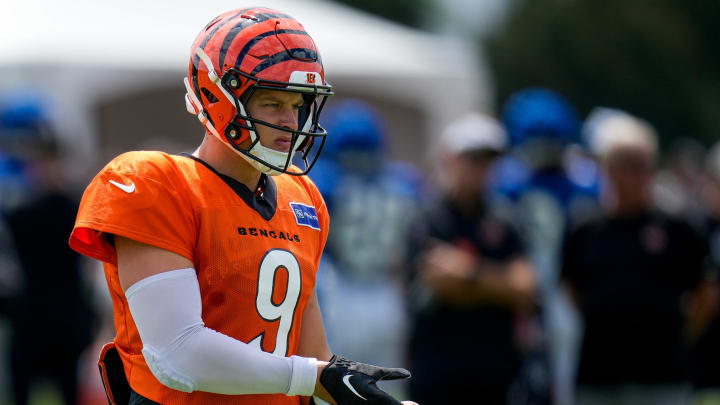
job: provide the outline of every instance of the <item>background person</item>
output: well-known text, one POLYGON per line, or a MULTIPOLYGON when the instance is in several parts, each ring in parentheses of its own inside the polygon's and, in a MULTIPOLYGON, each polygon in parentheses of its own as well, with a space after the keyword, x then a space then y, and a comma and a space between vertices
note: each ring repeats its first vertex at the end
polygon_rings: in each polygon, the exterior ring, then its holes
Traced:
MULTIPOLYGON (((711 308, 700 313, 710 317, 706 328, 695 337, 693 348, 693 386, 695 390, 695 401, 697 405, 709 405, 720 403, 720 347, 716 344, 720 339, 720 319, 718 315, 720 307, 720 282, 717 277, 720 269, 720 143, 716 143, 710 150, 704 162, 705 171, 699 193, 699 203, 704 207, 706 237, 709 244, 709 268, 703 293, 707 298, 702 301, 711 308)), ((697 310, 704 310, 698 306, 697 310)))
POLYGON ((414 217, 422 191, 419 176, 409 165, 388 160, 386 127, 380 113, 369 104, 358 100, 345 100, 330 106, 324 114, 323 122, 330 135, 318 163, 311 176, 324 196, 333 222, 321 266, 318 289, 320 302, 325 309, 323 313, 330 345, 340 352, 360 361, 376 364, 401 364, 405 362, 404 349, 406 326, 405 290, 403 285, 407 238, 411 219, 414 217))
POLYGON ((72 229, 78 206, 77 198, 67 187, 68 182, 63 173, 56 135, 50 121, 48 109, 37 94, 14 92, 4 95, 0 104, 0 149, 19 170, 14 176, 23 178, 22 182, 3 188, 8 193, 3 210, 8 236, 16 257, 19 270, 18 284, 7 297, 7 311, 11 327, 10 358, 11 383, 15 403, 21 405, 28 403, 32 389, 45 378, 56 386, 65 405, 78 404, 78 366, 81 355, 92 341, 97 325, 97 315, 92 304, 90 289, 82 273, 81 257, 67 245, 67 235, 72 229))
POLYGON ((684 300, 702 297, 697 294, 702 283, 707 249, 705 241, 688 223, 671 217, 655 209, 651 198, 652 182, 657 152, 657 141, 654 130, 646 123, 625 113, 608 114, 595 128, 591 142, 608 180, 603 201, 603 215, 577 227, 567 236, 563 252, 562 275, 584 320, 585 328, 582 342, 577 382, 577 404, 582 405, 609 404, 685 404, 689 397, 690 359, 687 331, 698 330, 698 314, 689 315, 684 300))
POLYGON ((531 87, 513 93, 503 107, 502 120, 509 133, 512 149, 499 163, 493 179, 492 209, 518 224, 518 229, 537 274, 540 310, 538 316, 531 320, 535 328, 540 330, 531 355, 527 360, 525 382, 534 395, 534 403, 544 404, 553 401, 559 405, 573 404, 571 382, 574 378, 578 340, 579 320, 563 290, 558 287, 560 252, 563 236, 567 228, 595 212, 597 208, 597 172, 594 162, 584 157, 581 149, 580 122, 572 105, 561 95, 547 88, 531 87))
POLYGON ((518 315, 531 311, 535 303, 536 280, 534 271, 526 257, 519 237, 510 225, 489 212, 486 199, 491 164, 506 147, 507 138, 504 130, 492 117, 473 113, 454 121, 444 132, 440 142, 441 194, 422 211, 411 234, 410 291, 412 317, 409 341, 409 360, 415 374, 410 384, 411 395, 425 405, 465 402, 474 398, 486 404, 506 404, 509 388, 521 365, 521 354, 515 339, 515 322, 518 315))

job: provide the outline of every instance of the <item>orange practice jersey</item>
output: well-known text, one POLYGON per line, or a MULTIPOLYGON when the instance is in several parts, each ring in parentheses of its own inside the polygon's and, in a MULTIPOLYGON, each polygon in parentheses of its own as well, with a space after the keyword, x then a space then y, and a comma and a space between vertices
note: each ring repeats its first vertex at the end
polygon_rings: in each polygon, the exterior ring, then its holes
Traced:
POLYGON ((202 317, 207 327, 275 354, 288 357, 297 351, 303 311, 312 295, 318 265, 328 232, 329 218, 323 199, 312 182, 306 177, 283 175, 266 178, 262 199, 233 179, 216 172, 203 162, 188 156, 169 155, 161 152, 129 152, 114 159, 93 180, 85 191, 70 242, 73 249, 104 262, 105 274, 113 302, 116 342, 130 385, 138 394, 164 405, 187 404, 249 404, 264 405, 299 404, 301 399, 280 394, 231 396, 197 391, 188 394, 165 387, 151 373, 141 353, 142 344, 118 278, 116 252, 107 234, 115 234, 177 253, 191 260, 197 272, 202 300, 202 317))

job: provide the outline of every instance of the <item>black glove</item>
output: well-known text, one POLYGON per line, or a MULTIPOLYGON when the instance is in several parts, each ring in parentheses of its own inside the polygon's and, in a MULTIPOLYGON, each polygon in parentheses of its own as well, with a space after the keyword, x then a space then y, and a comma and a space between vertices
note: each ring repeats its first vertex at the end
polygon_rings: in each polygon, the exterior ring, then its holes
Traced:
POLYGON ((410 374, 407 370, 400 368, 385 368, 357 362, 341 357, 334 354, 329 363, 323 370, 320 376, 320 382, 333 398, 338 405, 402 405, 399 401, 377 387, 376 382, 382 380, 393 380, 410 378, 410 374))

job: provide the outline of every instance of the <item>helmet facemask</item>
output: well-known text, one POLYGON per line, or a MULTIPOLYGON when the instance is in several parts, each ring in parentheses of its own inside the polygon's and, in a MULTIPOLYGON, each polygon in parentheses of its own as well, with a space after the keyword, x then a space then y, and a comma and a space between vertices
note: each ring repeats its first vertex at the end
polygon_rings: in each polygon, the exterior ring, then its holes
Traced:
POLYGON ((290 16, 265 8, 251 8, 224 13, 203 29, 196 39, 192 48, 188 76, 185 81, 188 92, 186 96, 188 111, 197 116, 208 132, 230 147, 259 171, 273 175, 284 173, 295 175, 305 175, 315 163, 328 133, 317 122, 328 96, 333 94, 331 86, 326 83, 321 59, 313 40, 300 24, 290 16), (252 116, 248 111, 248 103, 259 89, 302 94, 303 104, 297 116, 298 128, 275 125, 252 116), (261 145, 258 125, 289 133, 290 146, 287 153, 261 145), (298 150, 301 154, 302 160, 297 163, 304 168, 293 167, 293 157, 298 150))
MULTIPOLYGON (((273 175, 283 173, 294 175, 306 175, 317 160, 326 140, 327 132, 319 124, 318 119, 328 97, 333 94, 330 86, 320 86, 312 84, 274 81, 251 76, 234 68, 230 68, 224 73, 219 85, 223 87, 226 94, 231 95, 236 111, 235 117, 227 124, 223 135, 230 145, 260 171, 273 175), (247 103, 258 90, 267 90, 300 93, 303 99, 303 104, 298 113, 298 128, 294 130, 267 122, 251 116, 247 111, 247 103), (261 125, 290 133, 291 137, 289 152, 282 152, 267 147, 261 144, 257 125, 261 125), (306 167, 290 171, 295 153, 300 152, 301 162, 306 167), (236 94, 243 81, 253 82, 239 98, 236 94), (243 131, 248 131, 249 137, 243 136, 243 131), (246 146, 248 139, 251 143, 246 146)), ((293 72, 313 76, 313 72, 293 72)))

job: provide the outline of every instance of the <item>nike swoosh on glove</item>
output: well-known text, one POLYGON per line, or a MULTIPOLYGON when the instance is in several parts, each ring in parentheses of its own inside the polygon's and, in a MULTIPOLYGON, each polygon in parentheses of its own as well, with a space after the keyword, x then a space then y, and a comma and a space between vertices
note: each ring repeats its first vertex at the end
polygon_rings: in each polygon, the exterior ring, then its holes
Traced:
POLYGON ((320 376, 320 382, 333 398, 338 405, 402 405, 399 401, 377 387, 376 382, 382 380, 391 380, 406 379, 411 376, 409 371, 401 368, 386 368, 357 362, 338 356, 334 354, 329 363, 323 370, 320 376))

